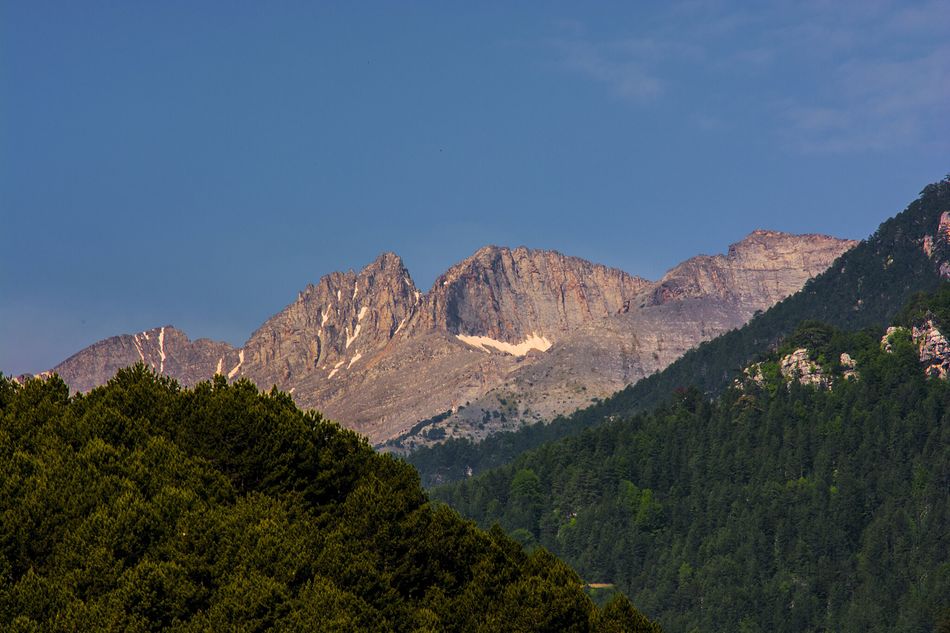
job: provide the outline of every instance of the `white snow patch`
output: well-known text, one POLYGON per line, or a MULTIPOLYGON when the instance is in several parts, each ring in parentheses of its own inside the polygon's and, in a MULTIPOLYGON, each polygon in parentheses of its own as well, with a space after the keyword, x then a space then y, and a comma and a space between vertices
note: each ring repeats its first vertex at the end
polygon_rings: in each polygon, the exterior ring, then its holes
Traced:
POLYGON ((145 359, 143 351, 138 339, 138 333, 133 338, 134 344, 142 362, 144 363, 145 359))
POLYGON ((217 363, 216 369, 215 371, 215 375, 223 375, 223 357, 220 357, 217 363))
POLYGON ((358 291, 358 282, 355 282, 354 287, 354 289, 352 299, 356 299, 358 291))
POLYGON ((358 320, 362 320, 368 310, 369 309, 365 306, 364 306, 360 308, 358 315, 358 320))
POLYGON ((421 294, 419 291, 415 291, 414 293, 416 302, 417 304, 420 300, 421 294))
POLYGON ((147 342, 149 339, 148 333, 147 331, 143 331, 142 334, 144 337, 147 342))
MULTIPOLYGON (((348 333, 346 339, 345 348, 348 348, 351 344, 358 336, 361 329, 361 325, 357 324, 353 333, 351 337, 348 333)), ((350 331, 347 327, 347 333, 350 331)))
POLYGON ((328 319, 330 312, 330 308, 328 305, 325 311, 321 313, 321 327, 323 327, 326 323, 328 319))
POLYGON ((230 379, 234 377, 238 372, 244 361, 244 351, 243 349, 239 351, 239 362, 234 368, 230 370, 227 377, 230 379))
POLYGON ((288 392, 289 395, 294 393, 295 389, 295 387, 292 387, 288 392))
POLYGON ((467 344, 487 352, 490 351, 486 348, 492 348, 496 350, 516 356, 524 356, 531 350, 547 351, 551 347, 552 343, 546 338, 535 333, 533 333, 521 343, 513 344, 493 339, 483 336, 471 336, 459 334, 455 337, 467 344))
POLYGON ((337 291, 337 300, 340 301, 341 299, 341 291, 339 288, 337 291))
POLYGON ((394 337, 403 327, 405 324, 407 320, 407 318, 403 318, 398 325, 397 328, 393 334, 394 337))
POLYGON ((349 369, 356 362, 362 357, 361 353, 357 352, 347 365, 347 369, 349 369))
POLYGON ((161 361, 159 371, 159 373, 163 373, 164 367, 164 363, 166 359, 166 355, 164 349, 164 341, 165 327, 162 327, 159 334, 159 352, 161 361))
POLYGON ((328 379, 332 378, 337 372, 341 366, 345 363, 345 360, 341 360, 335 365, 333 370, 328 374, 328 379))

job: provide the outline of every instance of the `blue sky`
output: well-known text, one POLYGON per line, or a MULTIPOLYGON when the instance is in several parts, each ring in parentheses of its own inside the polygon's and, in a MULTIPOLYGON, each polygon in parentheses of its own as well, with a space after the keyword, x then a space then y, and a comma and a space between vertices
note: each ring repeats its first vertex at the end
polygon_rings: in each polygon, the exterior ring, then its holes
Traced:
POLYGON ((359 268, 386 249, 400 253, 420 287, 427 288, 439 272, 487 243, 556 249, 652 278, 693 254, 720 252, 756 227, 862 238, 950 170, 950 2, 821 1, 784 2, 557 3, 59 2, 0 0, 0 372, 42 371, 101 337, 172 323, 190 334, 242 343, 260 322, 295 298, 297 290, 333 270, 359 268))

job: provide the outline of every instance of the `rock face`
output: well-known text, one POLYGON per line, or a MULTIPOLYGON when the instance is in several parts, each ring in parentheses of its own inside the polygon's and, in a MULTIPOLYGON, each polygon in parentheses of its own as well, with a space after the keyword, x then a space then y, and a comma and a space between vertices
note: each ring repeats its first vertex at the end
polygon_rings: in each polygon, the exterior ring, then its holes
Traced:
MULTIPOLYGON (((842 252, 842 241, 822 235, 794 235, 771 231, 757 230, 741 241, 730 246, 726 255, 702 256, 695 257, 673 268, 656 284, 649 288, 640 298, 640 306, 660 305, 690 297, 716 297, 752 311, 769 307, 800 289, 808 279, 824 271, 842 252)), ((855 243, 848 242, 845 250, 855 243)))
MULTIPOLYGON (((418 429, 431 436, 483 436, 498 430, 567 413, 662 368, 699 343, 743 324, 754 314, 799 289, 807 279, 823 270, 855 243, 827 237, 756 231, 721 255, 696 257, 678 266, 656 283, 617 270, 551 251, 487 246, 439 276, 428 293, 419 292, 398 256, 386 252, 360 272, 332 273, 300 292, 296 300, 262 325, 240 349, 206 340, 192 341, 170 326, 100 341, 54 368, 74 389, 86 390, 109 379, 118 368, 141 361, 188 384, 220 373, 233 380, 246 376, 264 389, 275 385, 292 394, 300 406, 316 408, 380 443, 418 429), (417 422, 438 416, 438 421, 421 425, 417 422)), ((426 441, 418 431, 403 444, 426 441)))
POLYGON ((481 337, 516 345, 535 337, 553 342, 590 321, 621 312, 639 292, 650 285, 648 281, 621 271, 551 251, 531 250, 523 247, 512 249, 490 246, 479 250, 474 255, 451 268, 435 282, 420 316, 413 325, 413 330, 444 330, 461 337, 481 337))
POLYGON ((946 379, 950 373, 950 343, 935 325, 932 319, 928 319, 922 326, 912 328, 912 337, 918 348, 920 361, 925 364, 925 373, 930 376, 946 379))
POLYGON ((292 389, 296 384, 314 374, 328 380, 352 368, 354 364, 386 347, 420 304, 421 296, 399 257, 391 253, 384 253, 360 272, 334 273, 324 276, 317 285, 310 285, 298 294, 297 300, 264 323, 250 338, 243 349, 242 365, 236 368, 240 375, 247 375, 260 385, 275 385, 284 390, 292 389))

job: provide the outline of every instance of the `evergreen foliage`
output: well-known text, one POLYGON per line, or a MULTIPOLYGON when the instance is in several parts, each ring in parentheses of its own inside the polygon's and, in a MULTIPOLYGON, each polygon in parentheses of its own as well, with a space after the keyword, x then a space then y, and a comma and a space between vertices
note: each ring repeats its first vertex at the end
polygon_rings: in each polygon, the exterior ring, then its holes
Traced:
MULTIPOLYGON (((721 393, 744 367, 781 342, 803 321, 811 320, 848 330, 884 326, 893 320, 897 311, 916 293, 933 291, 941 281, 936 265, 945 259, 927 257, 922 248, 924 236, 936 233, 942 211, 950 211, 950 181, 949 177, 928 186, 903 212, 881 224, 875 233, 839 258, 828 270, 809 281, 802 290, 755 317, 746 325, 700 345, 657 374, 647 377, 591 407, 554 421, 547 427, 538 425, 488 438, 479 445, 465 440, 451 440, 442 445, 421 449, 409 455, 407 460, 417 467, 426 486, 465 479, 469 467, 475 474, 508 463, 523 451, 614 419, 649 410, 667 401, 676 390, 691 386, 710 396, 721 393)), ((936 247, 938 256, 950 256, 936 247)))
POLYGON ((403 462, 373 452, 364 439, 314 414, 300 412, 287 394, 261 393, 244 379, 230 386, 221 376, 188 390, 140 365, 118 373, 108 385, 74 397, 58 377, 18 384, 0 375, 0 629, 7 631, 578 631, 615 631, 643 618, 626 600, 600 611, 584 593, 581 578, 542 548, 529 553, 500 530, 482 531, 446 507, 429 505, 414 470, 403 462))
MULTIPOLYGON (((890 353, 881 348, 882 329, 848 333, 809 321, 764 362, 775 364, 779 353, 804 345, 832 376, 831 391, 784 380, 777 372, 766 372, 764 385, 749 381, 711 401, 696 388, 680 389, 670 402, 650 413, 640 413, 528 451, 511 464, 462 482, 435 489, 431 493, 484 525, 495 523, 560 556, 591 581, 614 583, 669 631, 839 631, 932 631, 945 624, 950 602, 950 383, 925 377, 908 333, 892 338, 890 353), (843 368, 829 362, 846 350, 857 362, 858 379, 844 379, 843 368)), ((917 295, 903 314, 940 313, 950 302, 950 286, 933 296, 917 295)))

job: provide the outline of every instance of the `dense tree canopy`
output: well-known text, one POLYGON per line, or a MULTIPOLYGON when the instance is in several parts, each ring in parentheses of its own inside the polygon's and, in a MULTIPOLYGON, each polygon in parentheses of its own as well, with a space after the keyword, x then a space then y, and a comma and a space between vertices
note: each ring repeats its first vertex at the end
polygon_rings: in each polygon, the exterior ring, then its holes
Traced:
POLYGON ((140 365, 118 373, 107 386, 73 397, 60 379, 32 380, 21 386, 0 376, 0 629, 14 631, 231 631, 653 631, 653 627, 623 598, 600 611, 587 596, 576 573, 543 549, 529 554, 500 530, 482 531, 444 506, 431 507, 411 466, 373 451, 364 440, 315 414, 300 412, 285 393, 261 393, 247 380, 229 386, 221 377, 188 390, 140 365))

